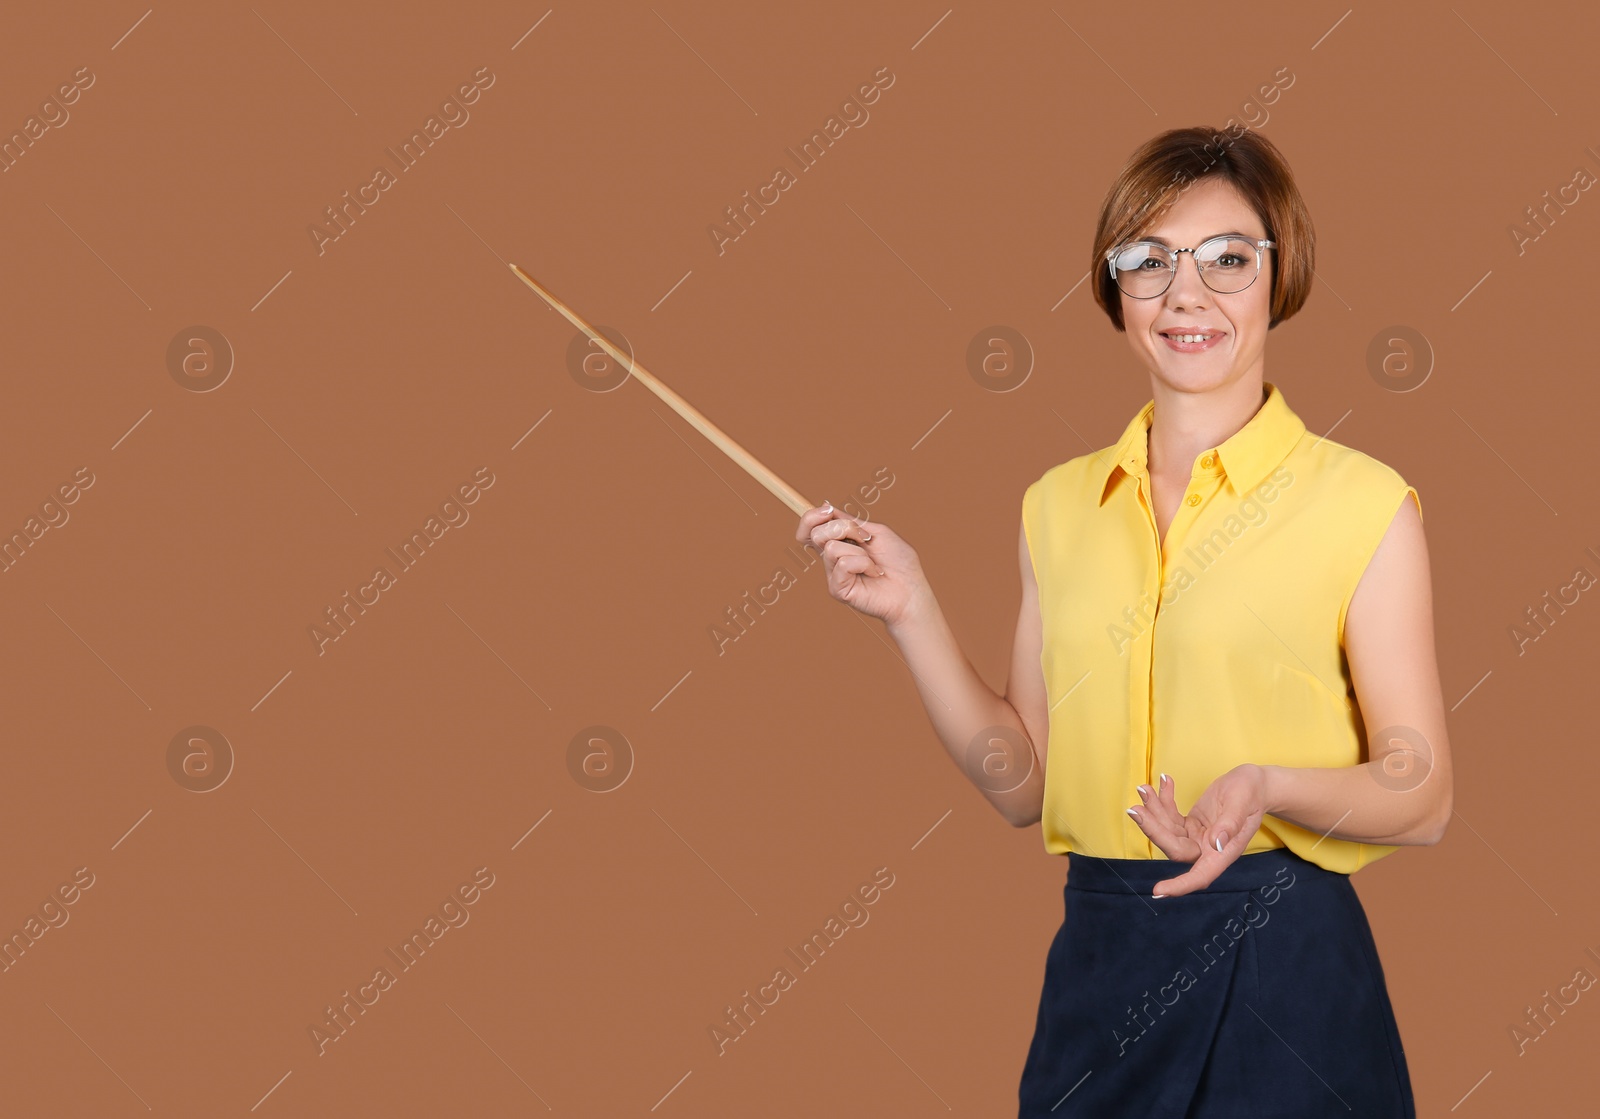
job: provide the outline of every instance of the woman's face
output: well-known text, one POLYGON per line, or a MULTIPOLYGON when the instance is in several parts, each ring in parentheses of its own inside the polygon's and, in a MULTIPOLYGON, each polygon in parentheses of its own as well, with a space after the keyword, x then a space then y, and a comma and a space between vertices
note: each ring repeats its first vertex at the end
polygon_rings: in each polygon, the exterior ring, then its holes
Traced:
MULTIPOLYGON (((1268 327, 1276 249, 1264 249, 1258 277, 1243 291, 1225 294, 1214 292, 1200 279, 1192 253, 1179 253, 1176 274, 1164 295, 1143 300, 1119 294, 1127 337, 1136 355, 1159 381, 1178 392, 1203 392, 1232 383, 1250 374, 1264 374, 1264 349, 1268 327), (1217 334, 1200 349, 1179 350, 1165 337, 1165 333, 1217 334)), ((1194 182, 1140 239, 1161 239, 1173 248, 1196 248, 1216 234, 1238 232, 1255 241, 1268 237, 1261 221, 1230 182, 1212 174, 1194 182)))

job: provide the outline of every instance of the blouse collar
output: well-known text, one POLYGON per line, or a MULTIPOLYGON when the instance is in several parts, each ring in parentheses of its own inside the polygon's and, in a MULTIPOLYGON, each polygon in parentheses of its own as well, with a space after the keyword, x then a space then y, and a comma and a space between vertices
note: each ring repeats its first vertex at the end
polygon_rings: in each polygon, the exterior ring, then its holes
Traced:
MULTIPOLYGON (((1305 423, 1289 408, 1281 390, 1273 382, 1263 381, 1268 398, 1243 427, 1214 449, 1222 470, 1236 494, 1240 495, 1252 489, 1289 454, 1306 430, 1305 423)), ((1120 440, 1103 462, 1103 483, 1098 501, 1102 504, 1119 467, 1130 475, 1142 472, 1147 460, 1148 436, 1155 405, 1151 399, 1128 424, 1120 440)))

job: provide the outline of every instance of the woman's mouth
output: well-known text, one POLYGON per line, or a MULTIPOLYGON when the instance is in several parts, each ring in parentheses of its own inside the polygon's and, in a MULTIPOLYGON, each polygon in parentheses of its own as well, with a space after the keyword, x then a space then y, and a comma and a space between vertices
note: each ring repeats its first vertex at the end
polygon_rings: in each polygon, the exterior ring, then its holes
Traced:
POLYGON ((1211 348, 1225 336, 1224 332, 1204 330, 1161 332, 1161 336, 1171 350, 1182 353, 1197 353, 1211 348))

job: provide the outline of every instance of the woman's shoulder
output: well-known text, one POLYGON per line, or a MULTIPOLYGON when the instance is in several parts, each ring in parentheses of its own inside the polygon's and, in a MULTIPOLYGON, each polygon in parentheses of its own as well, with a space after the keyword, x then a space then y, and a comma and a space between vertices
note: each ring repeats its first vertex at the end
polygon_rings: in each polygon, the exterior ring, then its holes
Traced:
POLYGON ((1391 465, 1368 453, 1324 437, 1318 438, 1307 433, 1285 462, 1291 471, 1297 466, 1341 490, 1384 494, 1404 489, 1408 486, 1401 473, 1391 465))
POLYGON ((1114 462, 1115 446, 1111 446, 1069 459, 1048 468, 1033 482, 1027 487, 1025 493, 1046 490, 1057 492, 1091 484, 1098 485, 1104 483, 1114 462))
POLYGON ((1348 516, 1387 526, 1404 494, 1410 493, 1421 510, 1421 500, 1416 488, 1394 467, 1373 455, 1326 438, 1317 438, 1307 434, 1283 464, 1306 499, 1331 512, 1341 510, 1348 516))

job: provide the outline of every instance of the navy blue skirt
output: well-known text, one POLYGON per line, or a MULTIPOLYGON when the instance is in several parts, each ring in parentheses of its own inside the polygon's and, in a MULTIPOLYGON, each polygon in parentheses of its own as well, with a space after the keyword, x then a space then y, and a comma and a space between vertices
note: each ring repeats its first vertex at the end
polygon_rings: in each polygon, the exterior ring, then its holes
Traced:
POLYGON ((1154 883, 1184 873, 1192 864, 1163 859, 1101 859, 1070 853, 1063 922, 1048 951, 1036 1027, 1021 1078, 1019 1119, 1136 1116, 1142 1119, 1320 1119, 1415 1119, 1415 1110, 1406 1061, 1370 926, 1349 878, 1282 848, 1240 856, 1204 891, 1152 899, 1154 883))

